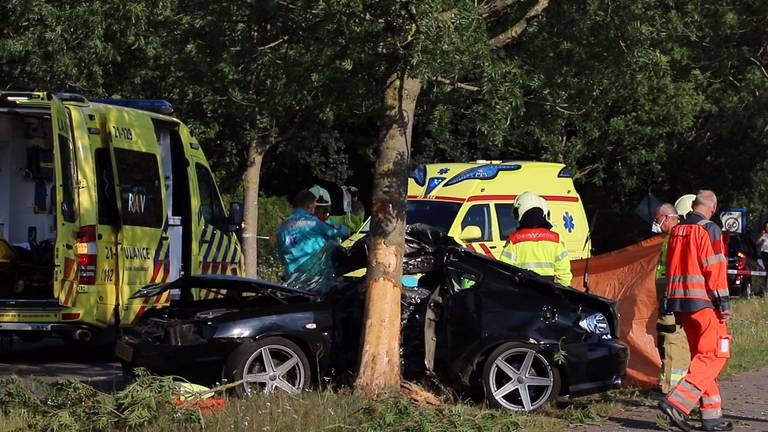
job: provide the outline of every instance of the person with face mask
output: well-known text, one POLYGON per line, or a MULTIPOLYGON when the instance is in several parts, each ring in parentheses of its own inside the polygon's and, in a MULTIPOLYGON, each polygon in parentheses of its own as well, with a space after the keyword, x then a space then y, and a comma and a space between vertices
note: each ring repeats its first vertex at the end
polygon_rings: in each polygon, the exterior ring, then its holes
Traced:
POLYGON ((673 205, 669 203, 665 203, 657 208, 652 225, 652 232, 666 235, 662 247, 660 260, 657 266, 656 279, 657 296, 659 303, 659 311, 657 323, 657 346, 661 361, 661 365, 659 377, 659 389, 665 394, 671 391, 674 386, 681 380, 686 373, 690 362, 690 354, 686 336, 680 325, 676 323, 674 315, 661 310, 664 295, 666 288, 666 253, 669 233, 680 221, 678 213, 673 205))

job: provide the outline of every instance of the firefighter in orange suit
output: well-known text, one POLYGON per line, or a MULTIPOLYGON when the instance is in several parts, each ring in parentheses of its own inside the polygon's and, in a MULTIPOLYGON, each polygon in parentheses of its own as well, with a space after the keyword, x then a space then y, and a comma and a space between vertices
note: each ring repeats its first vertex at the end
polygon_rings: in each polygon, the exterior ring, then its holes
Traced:
POLYGON ((518 230, 510 234, 499 259, 515 266, 533 271, 562 285, 570 285, 572 276, 568 254, 557 233, 551 230, 552 226, 549 222, 549 212, 546 200, 531 192, 525 192, 517 197, 513 205, 513 210, 519 222, 518 230))
POLYGON ((722 405, 717 378, 730 356, 730 338, 726 324, 731 311, 727 279, 727 262, 722 250, 722 243, 718 236, 707 221, 714 215, 717 205, 715 193, 705 190, 698 193, 693 205, 693 212, 688 214, 684 222, 673 228, 670 234, 667 252, 667 284, 664 303, 666 311, 674 313, 681 323, 688 339, 692 357, 688 372, 673 390, 659 402, 659 407, 675 425, 685 431, 691 431, 694 427, 684 419, 697 405, 701 409, 702 429, 708 431, 733 431, 733 425, 722 418, 722 405))

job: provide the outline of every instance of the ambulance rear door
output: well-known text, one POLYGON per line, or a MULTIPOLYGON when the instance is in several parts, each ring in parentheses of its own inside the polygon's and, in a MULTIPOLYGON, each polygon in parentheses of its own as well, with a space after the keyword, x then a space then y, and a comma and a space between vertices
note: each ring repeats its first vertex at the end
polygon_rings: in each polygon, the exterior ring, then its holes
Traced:
POLYGON ((70 306, 75 295, 78 269, 76 250, 76 238, 79 228, 76 163, 69 116, 66 108, 61 101, 54 96, 51 96, 51 122, 53 130, 53 134, 55 184, 52 193, 55 200, 54 207, 56 230, 54 284, 53 293, 61 305, 70 306))
POLYGON ((148 115, 135 110, 109 109, 107 113, 107 124, 110 137, 110 148, 114 170, 116 193, 121 224, 116 251, 119 277, 118 286, 121 325, 126 326, 135 324, 146 309, 152 305, 166 303, 169 292, 153 297, 138 299, 129 298, 138 290, 148 284, 163 282, 170 271, 167 208, 160 151, 153 123, 148 115))

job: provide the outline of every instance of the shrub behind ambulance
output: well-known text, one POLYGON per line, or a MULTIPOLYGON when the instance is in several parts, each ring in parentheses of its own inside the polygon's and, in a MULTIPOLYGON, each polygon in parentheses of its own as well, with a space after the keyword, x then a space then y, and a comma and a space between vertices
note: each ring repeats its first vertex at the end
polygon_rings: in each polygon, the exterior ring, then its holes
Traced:
MULTIPOLYGON (((207 160, 198 143, 183 123, 170 116, 172 105, 162 100, 89 100, 77 94, 15 92, 0 92, 0 333, 12 333, 27 341, 55 334, 86 341, 109 339, 120 326, 132 326, 148 308, 168 305, 170 293, 147 299, 131 299, 132 294, 147 284, 170 281, 184 274, 242 274, 242 253, 233 229, 241 223, 240 205, 234 204, 229 217, 223 206, 207 160)), ((203 300, 222 294, 208 290, 195 293, 203 300)))

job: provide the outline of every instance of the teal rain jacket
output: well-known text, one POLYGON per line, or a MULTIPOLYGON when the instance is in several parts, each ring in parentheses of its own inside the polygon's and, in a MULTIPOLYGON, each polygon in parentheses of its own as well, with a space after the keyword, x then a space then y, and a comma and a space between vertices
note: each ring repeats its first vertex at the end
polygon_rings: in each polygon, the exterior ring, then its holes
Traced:
POLYGON ((337 238, 349 236, 349 229, 345 226, 332 222, 323 222, 315 216, 303 209, 294 209, 293 213, 279 226, 277 232, 278 254, 285 267, 286 277, 291 274, 306 261, 325 246, 329 241, 333 241, 337 238))

